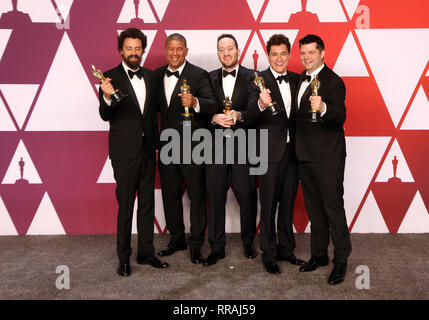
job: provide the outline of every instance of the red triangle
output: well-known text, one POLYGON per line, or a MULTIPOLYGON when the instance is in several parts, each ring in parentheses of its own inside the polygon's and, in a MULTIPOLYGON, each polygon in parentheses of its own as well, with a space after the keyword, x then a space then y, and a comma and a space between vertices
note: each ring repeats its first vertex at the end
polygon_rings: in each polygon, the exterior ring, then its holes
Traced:
POLYGON ((294 212, 293 223, 297 232, 300 233, 304 233, 307 226, 309 222, 309 220, 305 207, 303 195, 302 191, 301 186, 299 186, 295 202, 294 212))
POLYGON ((417 187, 421 195, 427 210, 429 211, 429 171, 427 165, 429 158, 429 130, 404 130, 400 131, 397 139, 403 152, 403 154, 407 162, 409 168, 412 174, 417 187))
POLYGON ((56 209, 60 220, 67 234, 82 234, 115 233, 116 229, 117 203, 115 197, 115 184, 97 184, 98 177, 105 163, 107 152, 108 132, 26 132, 26 145, 35 165, 56 209))
POLYGON ((27 232, 35 215, 43 197, 45 190, 45 186, 38 184, 30 184, 24 182, 8 185, 0 185, 0 194, 19 235, 26 235, 27 232))
POLYGON ((400 226, 417 191, 417 187, 415 183, 405 183, 400 181, 400 179, 396 178, 398 180, 390 180, 387 182, 375 182, 372 187, 372 191, 388 228, 390 233, 397 233, 400 226))

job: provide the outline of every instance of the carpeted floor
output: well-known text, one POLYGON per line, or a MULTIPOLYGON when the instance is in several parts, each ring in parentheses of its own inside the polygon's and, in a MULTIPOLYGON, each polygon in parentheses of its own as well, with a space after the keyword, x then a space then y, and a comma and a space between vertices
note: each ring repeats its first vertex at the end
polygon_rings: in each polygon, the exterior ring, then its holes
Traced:
MULTIPOLYGON (((352 234, 353 253, 350 257, 346 282, 336 286, 327 285, 327 279, 333 264, 308 273, 300 273, 297 267, 285 262, 279 263, 282 273, 278 275, 268 274, 264 269, 260 258, 259 241, 257 237, 258 258, 247 260, 242 254, 242 245, 238 234, 227 234, 226 257, 213 266, 207 267, 191 264, 188 251, 181 251, 162 259, 171 265, 162 271, 149 266, 135 264, 135 250, 131 259, 132 275, 126 278, 117 276, 116 235, 66 236, 38 236, 0 237, 0 299, 130 299, 159 300, 242 300, 346 299, 429 299, 429 234, 352 234), (65 274, 56 272, 57 266, 67 266, 70 271, 70 289, 56 289, 57 278, 65 274), (369 289, 359 289, 356 284, 362 284, 362 268, 368 270, 365 274, 369 280, 369 289)), ((297 247, 295 253, 300 258, 307 260, 309 256, 310 234, 296 234, 297 247)), ((155 247, 157 251, 165 247, 170 239, 168 234, 156 234, 155 247)), ((209 247, 206 240, 202 253, 204 257, 209 254, 209 247)), ((136 248, 136 236, 133 236, 133 248, 136 248)))

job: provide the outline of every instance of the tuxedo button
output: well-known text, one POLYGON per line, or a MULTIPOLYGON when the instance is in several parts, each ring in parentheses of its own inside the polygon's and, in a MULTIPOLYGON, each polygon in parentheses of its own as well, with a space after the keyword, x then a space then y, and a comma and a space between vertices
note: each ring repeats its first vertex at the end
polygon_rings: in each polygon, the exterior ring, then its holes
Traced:
POLYGON ((144 136, 145 135, 143 131, 142 136, 144 136))

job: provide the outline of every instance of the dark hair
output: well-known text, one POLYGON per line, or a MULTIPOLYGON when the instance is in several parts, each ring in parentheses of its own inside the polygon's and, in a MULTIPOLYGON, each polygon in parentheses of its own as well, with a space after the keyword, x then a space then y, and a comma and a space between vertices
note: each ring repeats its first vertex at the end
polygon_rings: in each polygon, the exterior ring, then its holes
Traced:
POLYGON ((178 33, 174 33, 170 35, 169 35, 166 40, 165 45, 166 48, 168 42, 172 40, 175 40, 183 42, 185 46, 185 48, 187 48, 187 44, 186 40, 184 36, 178 33))
POLYGON ((291 45, 289 40, 285 35, 281 34, 273 34, 269 39, 266 45, 267 52, 269 55, 271 47, 271 46, 275 45, 276 46, 283 44, 285 44, 287 48, 288 52, 290 52, 291 45))
POLYGON ((320 52, 321 51, 325 50, 325 46, 323 41, 319 36, 312 34, 308 34, 303 38, 299 40, 299 44, 301 48, 302 45, 313 43, 316 43, 317 48, 320 52))
POLYGON ((147 39, 146 35, 144 35, 142 31, 136 28, 129 28, 123 31, 122 31, 118 37, 118 50, 121 51, 123 47, 123 44, 126 38, 140 39, 142 44, 142 48, 143 50, 146 48, 147 44, 147 39))
POLYGON ((231 34, 221 34, 217 39, 217 45, 221 39, 225 38, 229 38, 233 40, 235 44, 237 50, 238 48, 238 43, 235 37, 231 34))

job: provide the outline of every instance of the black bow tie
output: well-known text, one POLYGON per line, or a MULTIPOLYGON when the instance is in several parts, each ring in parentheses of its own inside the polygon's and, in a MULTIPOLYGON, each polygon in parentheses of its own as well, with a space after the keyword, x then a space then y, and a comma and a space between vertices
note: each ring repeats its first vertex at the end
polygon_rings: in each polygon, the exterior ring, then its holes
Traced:
POLYGON ((302 81, 306 81, 310 82, 311 80, 311 76, 309 75, 304 75, 302 79, 302 81))
POLYGON ((234 78, 236 75, 236 69, 232 70, 234 71, 229 72, 225 70, 222 71, 223 78, 224 77, 225 77, 229 75, 233 76, 234 78))
POLYGON ((280 85, 281 84, 283 80, 284 81, 287 83, 289 82, 289 74, 285 74, 287 75, 281 75, 276 78, 277 82, 278 80, 280 85))
POLYGON ((167 77, 171 77, 173 75, 177 77, 178 79, 179 77, 179 71, 177 70, 173 72, 167 69, 166 68, 166 73, 167 77))
POLYGON ((142 79, 143 75, 142 71, 143 70, 139 69, 136 71, 135 72, 129 69, 128 70, 128 74, 131 80, 135 75, 140 79, 142 79))

